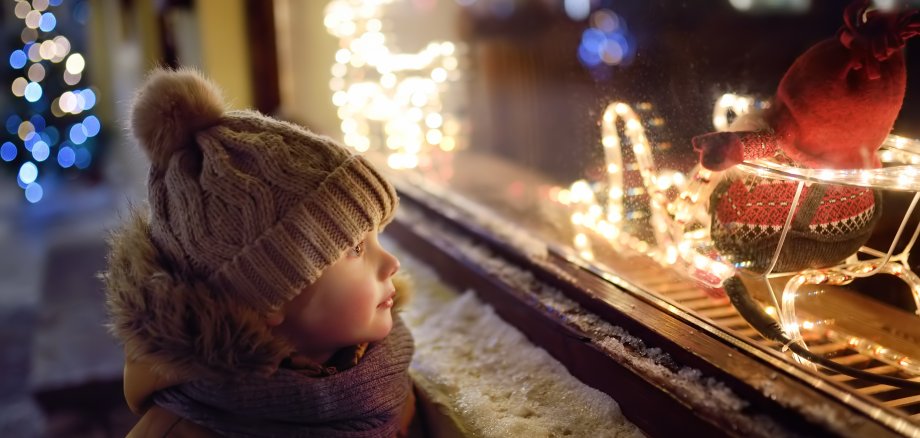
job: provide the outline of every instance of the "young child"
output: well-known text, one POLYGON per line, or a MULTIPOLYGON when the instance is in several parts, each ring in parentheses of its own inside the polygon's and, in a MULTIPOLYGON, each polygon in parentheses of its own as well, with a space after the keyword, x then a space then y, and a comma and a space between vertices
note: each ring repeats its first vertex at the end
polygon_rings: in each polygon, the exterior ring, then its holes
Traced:
POLYGON ((391 219, 399 201, 393 187, 366 161, 325 137, 251 111, 226 111, 217 88, 192 70, 155 71, 137 94, 131 116, 132 130, 151 163, 148 179, 149 211, 139 211, 112 237, 108 268, 104 275, 112 331, 125 345, 124 391, 131 410, 143 416, 128 436, 314 436, 381 437, 405 434, 415 406, 407 369, 413 353, 413 338, 394 312, 402 295, 392 280, 400 263, 381 246, 376 235, 391 219))

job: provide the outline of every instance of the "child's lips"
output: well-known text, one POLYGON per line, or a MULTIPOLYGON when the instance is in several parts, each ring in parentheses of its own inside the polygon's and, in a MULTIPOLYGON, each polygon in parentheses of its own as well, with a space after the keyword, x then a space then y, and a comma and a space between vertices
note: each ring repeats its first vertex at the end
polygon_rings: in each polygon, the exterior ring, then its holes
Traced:
POLYGON ((387 298, 376 307, 386 309, 393 307, 395 298, 395 291, 391 292, 387 298))

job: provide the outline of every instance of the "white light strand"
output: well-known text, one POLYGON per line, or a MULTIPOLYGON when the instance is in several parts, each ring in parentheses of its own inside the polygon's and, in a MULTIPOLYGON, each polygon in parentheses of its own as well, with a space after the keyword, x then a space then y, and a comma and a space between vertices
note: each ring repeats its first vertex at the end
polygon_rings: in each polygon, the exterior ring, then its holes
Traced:
MULTIPOLYGON (((651 146, 640 118, 628 104, 614 101, 606 109, 602 118, 602 145, 604 150, 607 174, 606 187, 607 202, 604 209, 598 204, 594 189, 584 180, 576 181, 568 191, 560 192, 559 199, 573 207, 572 222, 577 232, 574 242, 575 249, 586 259, 594 259, 588 234, 600 235, 605 242, 617 249, 628 248, 651 257, 665 265, 672 265, 678 261, 678 248, 672 239, 668 206, 669 202, 667 192, 672 187, 683 188, 686 182, 682 173, 668 170, 658 171, 655 167, 651 146), (623 162, 621 148, 623 143, 618 134, 617 121, 622 121, 643 183, 641 190, 649 196, 650 220, 654 241, 650 242, 631 233, 628 224, 637 217, 627 217, 624 200, 628 195, 624 182, 626 167, 623 162)), ((639 193, 641 188, 631 188, 632 193, 639 193)))
POLYGON ((429 148, 438 148, 448 153, 462 146, 459 135, 459 121, 444 103, 444 98, 449 89, 448 83, 456 82, 460 75, 457 58, 458 47, 450 41, 431 42, 418 53, 394 53, 387 43, 388 37, 382 31, 383 8, 394 0, 334 0, 326 6, 324 23, 329 33, 339 38, 340 48, 335 55, 335 63, 331 69, 330 88, 333 92, 333 103, 337 106, 345 144, 360 152, 368 151, 372 147, 386 152, 388 166, 395 169, 416 168, 424 158, 424 152, 429 148))

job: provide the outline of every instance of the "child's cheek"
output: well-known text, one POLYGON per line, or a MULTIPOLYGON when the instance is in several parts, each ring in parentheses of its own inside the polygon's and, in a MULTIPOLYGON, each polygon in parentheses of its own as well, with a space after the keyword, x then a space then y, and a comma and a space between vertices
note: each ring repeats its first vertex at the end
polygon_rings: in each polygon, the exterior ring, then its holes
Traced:
POLYGON ((366 326, 372 318, 376 310, 376 307, 380 298, 376 290, 374 282, 367 278, 366 280, 356 281, 350 284, 343 295, 344 301, 340 302, 340 305, 344 318, 347 319, 352 327, 359 328, 366 326))

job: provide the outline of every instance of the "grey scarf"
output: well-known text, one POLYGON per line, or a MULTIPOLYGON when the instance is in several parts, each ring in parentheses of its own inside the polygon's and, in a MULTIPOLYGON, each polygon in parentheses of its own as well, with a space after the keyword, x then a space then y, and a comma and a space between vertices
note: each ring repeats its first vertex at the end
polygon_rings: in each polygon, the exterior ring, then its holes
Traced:
POLYGON ((273 436, 296 437, 393 437, 399 428, 399 415, 408 396, 410 385, 407 370, 414 350, 412 335, 395 314, 393 330, 383 341, 370 345, 357 366, 323 377, 307 376, 294 370, 282 368, 270 377, 229 383, 196 381, 168 388, 157 393, 154 398, 156 404, 180 416, 221 434, 234 437, 273 436))

